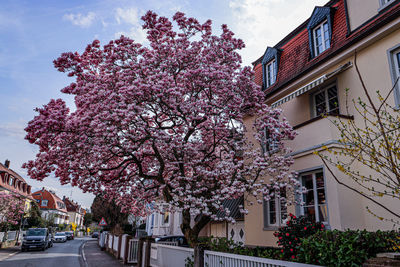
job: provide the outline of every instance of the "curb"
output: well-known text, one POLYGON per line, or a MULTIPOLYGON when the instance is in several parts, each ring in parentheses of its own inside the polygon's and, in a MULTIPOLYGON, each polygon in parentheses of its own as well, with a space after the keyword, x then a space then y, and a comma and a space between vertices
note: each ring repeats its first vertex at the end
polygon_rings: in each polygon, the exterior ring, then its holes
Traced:
POLYGON ((88 240, 85 240, 80 247, 79 250, 81 257, 81 261, 83 261, 83 264, 80 265, 83 265, 81 266, 88 267, 88 265, 85 253, 84 252, 84 248, 86 244, 87 241, 88 243, 88 240))

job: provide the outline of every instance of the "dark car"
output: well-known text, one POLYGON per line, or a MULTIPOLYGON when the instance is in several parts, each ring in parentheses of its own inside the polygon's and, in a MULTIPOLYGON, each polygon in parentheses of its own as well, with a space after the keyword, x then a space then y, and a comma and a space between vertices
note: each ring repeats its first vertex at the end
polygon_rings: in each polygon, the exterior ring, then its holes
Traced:
POLYGON ((69 232, 65 232, 66 236, 67 236, 67 240, 73 240, 74 238, 74 233, 71 231, 67 231, 69 232))
POLYGON ((93 232, 91 236, 93 238, 98 238, 99 234, 99 232, 93 232))
POLYGON ((180 236, 176 235, 178 236, 164 236, 155 238, 155 242, 158 243, 163 243, 176 242, 178 246, 185 247, 189 247, 189 245, 186 238, 184 236, 178 235, 180 236))
POLYGON ((51 240, 51 236, 47 228, 29 228, 24 236, 21 247, 21 251, 25 251, 31 249, 40 249, 44 251, 45 249, 49 248, 52 244, 51 240))

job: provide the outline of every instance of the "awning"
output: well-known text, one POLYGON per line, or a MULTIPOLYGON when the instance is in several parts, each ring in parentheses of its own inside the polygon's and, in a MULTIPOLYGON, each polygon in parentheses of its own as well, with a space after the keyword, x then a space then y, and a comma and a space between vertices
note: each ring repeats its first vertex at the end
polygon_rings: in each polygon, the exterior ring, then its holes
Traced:
POLYGON ((347 62, 347 63, 339 67, 333 71, 329 73, 325 74, 321 76, 290 94, 280 99, 272 104, 270 105, 274 108, 284 103, 289 101, 295 97, 299 96, 307 92, 323 83, 327 80, 352 66, 352 62, 347 62))

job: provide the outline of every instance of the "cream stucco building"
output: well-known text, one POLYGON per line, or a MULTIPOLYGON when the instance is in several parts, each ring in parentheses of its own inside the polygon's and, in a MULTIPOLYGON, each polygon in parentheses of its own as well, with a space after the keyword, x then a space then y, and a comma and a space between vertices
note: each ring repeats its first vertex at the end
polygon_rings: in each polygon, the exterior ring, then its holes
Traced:
MULTIPOLYGON (((340 116, 342 120, 363 120, 351 107, 348 115, 345 109, 345 89, 349 88, 349 99, 365 98, 354 64, 355 54, 357 50, 357 64, 367 86, 373 94, 378 90, 385 96, 394 85, 394 82, 400 74, 400 1, 386 0, 332 0, 322 7, 316 7, 314 11, 310 10, 310 18, 302 24, 275 46, 267 48, 265 54, 254 62, 255 78, 257 83, 262 84, 268 104, 282 109, 285 116, 298 133, 298 137, 286 144, 293 150, 294 163, 292 169, 298 172, 300 181, 307 189, 307 193, 302 197, 306 206, 296 206, 282 207, 279 202, 266 203, 246 206, 249 211, 244 220, 245 236, 245 245, 276 246, 276 241, 273 234, 283 223, 288 212, 308 216, 314 220, 323 222, 329 229, 363 229, 372 230, 393 228, 393 223, 378 220, 366 210, 366 206, 378 210, 383 217, 390 218, 386 213, 364 198, 336 183, 319 158, 312 153, 323 146, 336 147, 339 134, 329 118, 320 115, 326 112, 340 116)), ((400 103, 400 88, 398 84, 388 100, 391 105, 398 107, 400 103)), ((389 199, 384 204, 395 208, 396 201, 389 199)), ((353 168, 368 171, 362 164, 353 164, 353 168)), ((335 169, 336 175, 345 178, 342 173, 335 169)), ((248 117, 248 123, 254 118, 248 117)))

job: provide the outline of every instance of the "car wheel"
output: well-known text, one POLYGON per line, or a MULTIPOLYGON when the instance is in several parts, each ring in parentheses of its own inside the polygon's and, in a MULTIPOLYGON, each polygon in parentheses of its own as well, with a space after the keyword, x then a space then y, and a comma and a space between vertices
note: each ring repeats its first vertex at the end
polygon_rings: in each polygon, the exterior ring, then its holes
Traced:
POLYGON ((21 248, 21 252, 25 252, 27 250, 25 248, 21 248))

